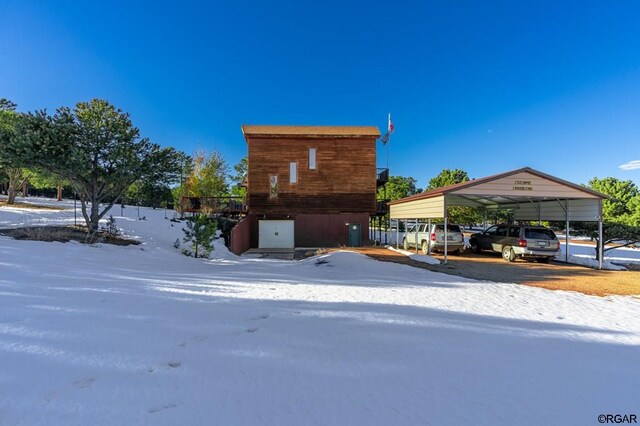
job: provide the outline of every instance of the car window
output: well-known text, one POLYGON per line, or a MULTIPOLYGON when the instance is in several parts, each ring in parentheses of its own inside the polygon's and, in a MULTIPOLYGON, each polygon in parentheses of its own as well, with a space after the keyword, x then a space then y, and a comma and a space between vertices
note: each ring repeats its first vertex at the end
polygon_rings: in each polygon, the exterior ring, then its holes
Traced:
MULTIPOLYGON (((459 226, 457 225, 447 225, 447 229, 449 233, 460 233, 462 232, 459 226)), ((444 226, 443 224, 439 224, 435 226, 435 229, 440 232, 443 232, 444 230, 444 226)))
POLYGON ((490 235, 491 236, 496 235, 497 230, 497 226, 495 225, 486 230, 485 233, 486 235, 490 235))
POLYGON ((498 226, 495 236, 506 236, 507 234, 508 226, 498 226))
POLYGON ((529 239, 552 240, 556 238, 555 234, 552 230, 544 228, 525 228, 525 238, 529 239))
POLYGON ((508 236, 511 237, 519 238, 520 234, 520 227, 514 226, 513 226, 509 228, 509 231, 508 236))
POLYGON ((408 233, 413 233, 417 232, 415 230, 415 225, 413 225, 408 231, 408 233))

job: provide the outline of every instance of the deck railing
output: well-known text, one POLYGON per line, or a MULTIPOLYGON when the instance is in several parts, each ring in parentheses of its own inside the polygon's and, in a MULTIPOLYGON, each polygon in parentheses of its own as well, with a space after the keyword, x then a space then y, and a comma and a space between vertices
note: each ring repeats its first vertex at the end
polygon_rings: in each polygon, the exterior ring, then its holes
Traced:
POLYGON ((247 205, 245 203, 244 197, 234 196, 212 197, 185 197, 181 197, 181 202, 180 204, 182 212, 202 213, 206 214, 227 213, 237 214, 242 213, 246 213, 247 209, 247 205))
POLYGON ((390 200, 379 200, 377 201, 376 202, 376 215, 385 215, 389 210, 389 206, 386 204, 390 202, 390 200))

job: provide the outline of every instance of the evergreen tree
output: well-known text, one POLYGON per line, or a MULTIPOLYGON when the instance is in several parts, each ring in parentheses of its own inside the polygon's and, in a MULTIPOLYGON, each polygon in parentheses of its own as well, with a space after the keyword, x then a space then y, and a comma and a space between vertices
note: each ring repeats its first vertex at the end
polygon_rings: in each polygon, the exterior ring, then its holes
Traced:
POLYGON ((413 177, 391 176, 386 184, 386 188, 382 187, 377 190, 377 199, 382 201, 386 199, 392 201, 412 195, 422 192, 421 189, 416 187, 417 181, 413 177))
POLYGON ((54 173, 41 170, 37 170, 33 169, 28 171, 30 172, 28 178, 29 185, 36 189, 45 190, 56 190, 57 194, 57 200, 61 202, 63 189, 71 192, 71 183, 67 180, 54 173))
POLYGON ((180 155, 172 148, 162 148, 145 138, 140 138, 138 129, 132 125, 129 115, 103 100, 95 99, 89 102, 79 102, 73 110, 65 107, 59 108, 54 116, 50 116, 44 111, 27 114, 17 123, 15 135, 7 149, 11 159, 58 175, 69 180, 80 198, 82 213, 90 233, 96 231, 100 220, 112 207, 132 183, 138 180, 165 181, 175 180, 180 170, 180 155))
POLYGON ((184 233, 183 242, 188 243, 188 248, 183 248, 182 253, 188 256, 208 258, 213 248, 213 241, 215 237, 217 229, 217 225, 216 221, 208 218, 204 215, 198 215, 187 221, 187 227, 182 229, 184 233))
MULTIPOLYGON (((459 169, 444 169, 436 176, 429 180, 427 190, 430 190, 469 181, 470 179, 466 171, 459 169)), ((482 214, 478 208, 463 206, 452 206, 448 208, 448 217, 450 222, 470 225, 481 222, 483 218, 482 214)))
POLYGON ((426 191, 430 190, 451 185, 468 181, 470 180, 468 174, 464 171, 460 169, 444 169, 436 176, 430 179, 426 191))
POLYGON ((624 181, 611 177, 607 177, 600 179, 595 177, 588 182, 588 187, 592 189, 610 196, 610 199, 603 200, 603 220, 607 222, 627 223, 634 213, 635 204, 631 202, 639 196, 638 186, 630 180, 624 181))
POLYGON ((235 174, 231 178, 232 183, 231 190, 231 194, 236 196, 246 197, 246 188, 242 185, 247 177, 248 171, 248 161, 245 155, 234 167, 235 174))
POLYGON ((7 204, 10 205, 14 204, 18 189, 24 186, 30 175, 30 171, 22 166, 22 162, 8 155, 8 149, 11 142, 15 137, 16 128, 21 120, 21 115, 16 112, 16 104, 4 98, 0 100, 0 174, 6 176, 9 182, 8 189, 8 197, 7 204))
MULTIPOLYGON (((603 255, 609 251, 618 248, 628 246, 634 246, 640 243, 640 226, 635 226, 611 222, 607 222, 603 224, 603 246, 604 244, 603 255), (616 244, 609 247, 605 246, 612 243, 616 244)), ((599 253, 598 248, 600 244, 598 226, 596 223, 588 222, 577 222, 572 226, 578 235, 585 235, 589 236, 597 243, 595 250, 597 260, 599 253)))
POLYGON ((145 181, 138 181, 131 185, 127 190, 123 198, 127 200, 128 203, 155 208, 163 207, 168 204, 173 202, 173 197, 172 190, 168 185, 145 181))
POLYGON ((636 227, 640 227, 640 194, 631 199, 628 205, 630 212, 627 218, 627 224, 636 227))

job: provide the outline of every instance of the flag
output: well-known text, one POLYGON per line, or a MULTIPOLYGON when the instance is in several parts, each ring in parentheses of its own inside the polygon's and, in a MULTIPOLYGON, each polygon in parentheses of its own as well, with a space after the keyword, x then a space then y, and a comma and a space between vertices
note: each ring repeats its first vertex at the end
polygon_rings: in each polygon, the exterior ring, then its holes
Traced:
POLYGON ((388 141, 389 137, 389 133, 387 132, 386 134, 382 136, 381 141, 383 144, 383 146, 384 144, 385 146, 388 141))
POLYGON ((389 113, 388 118, 388 132, 389 134, 393 133, 394 129, 394 126, 392 122, 389 113))

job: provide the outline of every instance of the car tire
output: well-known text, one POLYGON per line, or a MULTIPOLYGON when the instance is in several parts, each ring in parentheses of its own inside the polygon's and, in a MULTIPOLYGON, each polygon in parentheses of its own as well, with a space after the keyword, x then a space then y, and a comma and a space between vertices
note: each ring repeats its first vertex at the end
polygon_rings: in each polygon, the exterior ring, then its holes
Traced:
POLYGON ((429 250, 428 246, 428 242, 427 241, 423 241, 421 245, 421 249, 423 254, 426 255, 428 254, 429 250))
POLYGON ((543 263, 547 264, 551 262, 549 261, 552 260, 548 257, 542 257, 544 258, 539 258, 538 261, 539 263, 543 263))
POLYGON ((452 253, 452 254, 457 256, 461 254, 461 250, 459 249, 455 250, 452 253))
POLYGON ((481 250, 479 244, 475 241, 471 241, 470 243, 470 247, 472 252, 478 254, 480 254, 481 250))
POLYGON ((513 250, 510 246, 504 246, 502 250, 502 255, 503 259, 509 262, 514 262, 515 260, 515 254, 513 250))
POLYGON ((403 249, 406 251, 408 251, 410 247, 409 246, 408 242, 407 242, 406 238, 403 238, 403 249))

